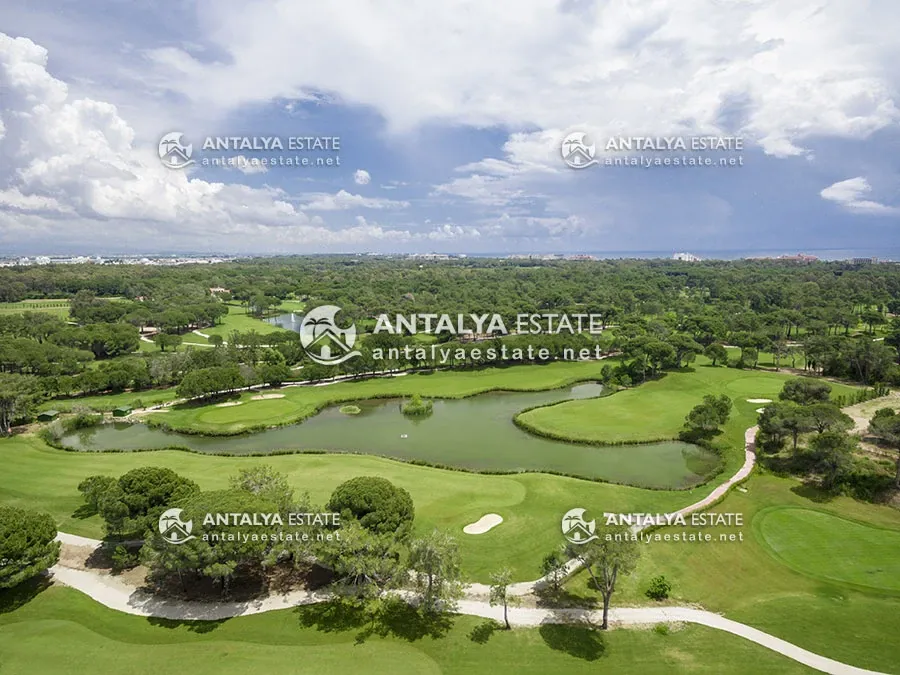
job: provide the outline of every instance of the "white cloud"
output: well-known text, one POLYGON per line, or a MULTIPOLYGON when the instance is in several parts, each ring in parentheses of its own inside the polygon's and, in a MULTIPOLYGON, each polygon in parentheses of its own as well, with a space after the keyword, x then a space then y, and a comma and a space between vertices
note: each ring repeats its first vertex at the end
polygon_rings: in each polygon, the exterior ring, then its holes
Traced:
POLYGON ((238 155, 233 157, 231 166, 246 175, 250 175, 262 173, 265 173, 269 170, 267 166, 257 158, 249 158, 243 155, 238 155))
MULTIPOLYGON (((0 32, 0 87, 4 92, 0 112, 4 134, 0 147, 0 243, 8 247, 30 242, 41 245, 106 247, 120 245, 158 249, 167 246, 270 251, 289 247, 294 251, 299 242, 308 247, 334 248, 388 238, 409 239, 407 230, 329 228, 319 216, 311 216, 291 204, 290 196, 278 188, 253 188, 237 183, 211 182, 193 177, 190 172, 167 170, 157 159, 156 148, 134 146, 134 132, 112 104, 90 99, 72 99, 66 84, 47 73, 47 51, 25 38, 14 39, 0 32)), ((381 208, 405 206, 406 202, 366 199, 344 192, 333 195, 319 195, 320 206, 381 208)))
POLYGON ((370 183, 371 177, 368 171, 361 169, 355 171, 354 176, 354 182, 359 185, 366 185, 370 183))
POLYGON ((893 100, 897 83, 886 78, 896 50, 894 37, 900 6, 889 2, 794 0, 787 8, 783 0, 713 3, 708 0, 659 0, 637 4, 633 0, 581 3, 577 12, 543 0, 498 0, 489 3, 453 2, 409 5, 398 0, 355 0, 350 6, 319 3, 313 7, 263 0, 249 8, 236 3, 200 3, 200 15, 209 32, 203 37, 228 54, 228 60, 202 61, 172 46, 150 52, 157 80, 187 98, 221 109, 329 90, 342 102, 371 106, 383 114, 393 131, 433 122, 517 128, 564 129, 581 122, 596 125, 606 134, 718 133, 734 127, 773 155, 786 156, 804 153, 804 140, 819 135, 861 138, 898 121, 900 114, 893 100))
POLYGON ((350 193, 343 189, 334 194, 324 193, 312 193, 305 196, 308 201, 304 204, 303 208, 314 211, 336 211, 362 208, 375 209, 401 209, 410 206, 409 202, 382 198, 372 198, 350 193))
POLYGON ((832 201, 853 212, 869 214, 895 214, 900 213, 900 208, 887 205, 864 198, 873 190, 865 177, 857 177, 834 183, 820 192, 821 197, 827 200, 832 201))

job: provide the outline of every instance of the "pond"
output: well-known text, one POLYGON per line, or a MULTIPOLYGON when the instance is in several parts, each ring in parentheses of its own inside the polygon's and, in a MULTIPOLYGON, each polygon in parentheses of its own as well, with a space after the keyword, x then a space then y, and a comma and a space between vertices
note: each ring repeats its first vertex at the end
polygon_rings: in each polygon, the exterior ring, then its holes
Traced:
MULTIPOLYGON (((477 471, 549 471, 633 485, 660 488, 684 488, 697 484, 717 468, 721 459, 713 452, 678 441, 619 446, 603 446, 569 443, 536 436, 514 426, 513 415, 527 408, 572 399, 599 396, 603 386, 591 383, 544 392, 492 392, 461 399, 435 399, 433 414, 425 418, 408 418, 400 412, 401 399, 379 399, 354 402, 362 411, 356 415, 343 414, 336 404, 301 423, 238 436, 218 437, 169 432, 139 424, 115 423, 76 432, 63 437, 62 442, 67 448, 90 451, 155 449, 181 447, 200 452, 238 455, 286 450, 319 450, 373 454, 409 461, 416 460, 477 471)), ((264 405, 266 401, 251 401, 241 405, 264 405)))
POLYGON ((301 313, 292 313, 294 312, 277 315, 273 317, 265 318, 264 321, 269 324, 278 326, 278 327, 296 332, 300 332, 300 328, 304 315, 301 313))

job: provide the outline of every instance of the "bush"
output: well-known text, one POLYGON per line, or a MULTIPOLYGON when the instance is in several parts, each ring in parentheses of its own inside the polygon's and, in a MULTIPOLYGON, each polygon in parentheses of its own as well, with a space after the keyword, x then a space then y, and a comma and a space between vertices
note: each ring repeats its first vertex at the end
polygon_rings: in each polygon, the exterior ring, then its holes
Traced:
POLYGON ((671 590, 671 585, 663 575, 660 575, 653 578, 650 583, 650 586, 645 593, 648 598, 660 601, 668 598, 671 590))
POLYGON ((423 417, 431 414, 433 410, 433 404, 431 400, 423 400, 419 394, 414 394, 410 400, 401 405, 401 412, 405 415, 413 417, 423 417))
POLYGON ((364 476, 351 479, 339 485, 334 491, 326 507, 330 511, 340 513, 343 519, 356 519, 365 528, 377 534, 396 533, 401 537, 409 535, 414 517, 414 506, 410 494, 404 489, 398 487, 382 477, 364 476))
POLYGON ((654 632, 660 635, 669 635, 670 631, 668 624, 664 623, 659 623, 654 626, 654 632))
POLYGON ((349 415, 357 415, 361 413, 361 408, 356 405, 349 404, 340 407, 339 411, 344 414, 349 415))

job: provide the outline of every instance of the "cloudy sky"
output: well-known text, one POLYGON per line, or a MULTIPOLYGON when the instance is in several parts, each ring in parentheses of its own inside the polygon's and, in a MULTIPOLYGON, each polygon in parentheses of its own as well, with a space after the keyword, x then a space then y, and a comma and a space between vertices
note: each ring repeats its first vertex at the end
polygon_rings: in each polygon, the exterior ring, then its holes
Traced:
POLYGON ((386 252, 530 252, 886 248, 900 246, 900 4, 894 0, 354 0, 312 2, 207 0, 113 0, 100 2, 0 0, 0 253, 227 252, 243 253, 386 252), (684 151, 614 150, 608 143, 622 137, 740 137, 743 149, 703 153, 715 166, 621 166, 605 162, 685 156, 684 151), (600 164, 577 170, 566 166, 561 155, 562 140, 571 132, 587 132, 600 164), (283 138, 283 152, 202 150, 207 137, 283 138), (175 131, 192 147, 192 166, 172 170, 159 161, 159 140, 175 131), (291 151, 289 137, 339 137, 339 151, 291 151), (260 166, 297 157, 331 157, 331 166, 260 166), (234 166, 214 166, 214 158, 239 156, 234 166), (740 166, 718 166, 721 158, 739 159, 740 166))

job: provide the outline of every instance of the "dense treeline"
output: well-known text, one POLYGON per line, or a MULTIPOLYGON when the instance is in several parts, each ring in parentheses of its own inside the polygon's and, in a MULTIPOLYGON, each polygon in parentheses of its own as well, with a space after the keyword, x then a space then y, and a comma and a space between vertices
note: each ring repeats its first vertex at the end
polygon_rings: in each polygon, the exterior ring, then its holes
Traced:
MULTIPOLYGON (((627 386, 689 364, 702 352, 717 365, 756 368, 762 352, 771 353, 776 365, 868 384, 900 384, 897 349, 900 341, 900 265, 853 266, 842 263, 795 264, 757 261, 686 263, 661 260, 550 262, 473 259, 433 262, 354 256, 320 256, 250 260, 225 264, 170 267, 78 265, 0 269, 0 300, 65 297, 72 301, 67 319, 34 312, 0 315, 0 373, 13 388, 40 397, 122 391, 178 385, 182 395, 195 397, 253 384, 276 384, 291 379, 313 380, 406 367, 477 367, 487 363, 549 361, 586 350, 592 357, 619 353, 623 358, 603 369, 605 382, 627 386), (520 313, 596 314, 610 330, 601 335, 514 335, 470 343, 451 333, 436 336, 440 352, 410 335, 364 334, 357 345, 363 355, 335 367, 317 365, 306 357, 297 334, 288 331, 263 335, 253 331, 233 332, 226 338, 213 334, 209 349, 179 348, 183 334, 219 323, 229 310, 226 301, 242 304, 250 314, 264 315, 288 298, 304 300, 308 306, 334 303, 343 309, 340 322, 355 321, 360 332, 371 331, 379 314, 500 314, 511 329, 520 313), (141 334, 153 334, 154 349, 140 343, 141 334), (729 345, 741 350, 729 358, 729 345)), ((30 394, 15 397, 11 419, 28 417, 30 394)))

